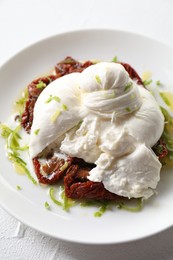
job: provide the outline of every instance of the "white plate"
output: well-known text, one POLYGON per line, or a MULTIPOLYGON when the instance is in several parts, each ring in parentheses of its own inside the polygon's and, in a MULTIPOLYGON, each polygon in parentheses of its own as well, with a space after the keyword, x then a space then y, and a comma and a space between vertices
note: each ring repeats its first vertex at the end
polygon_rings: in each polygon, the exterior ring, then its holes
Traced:
MULTIPOLYGON (((94 209, 77 207, 71 209, 69 213, 65 212, 60 208, 51 202, 47 193, 47 188, 35 186, 24 176, 16 174, 11 164, 6 158, 4 150, 4 141, 0 140, 1 144, 0 151, 0 203, 5 210, 24 223, 48 235, 65 240, 82 243, 101 244, 117 243, 140 239, 153 234, 172 226, 173 222, 173 170, 162 173, 160 184, 158 186, 158 195, 151 198, 146 204, 143 210, 137 213, 132 213, 121 210, 109 211, 100 218, 93 217, 94 209), (51 211, 46 210, 44 206, 45 200, 51 204, 51 211), (20 185, 23 189, 19 192, 15 185, 20 185)), ((0 70, 0 121, 4 122, 12 112, 12 105, 21 90, 31 81, 43 73, 48 71, 59 61, 68 55, 80 60, 95 59, 110 61, 114 56, 118 56, 119 60, 127 62, 133 66, 140 74, 145 71, 151 71, 153 75, 153 79, 163 81, 168 87, 173 85, 173 49, 170 47, 151 39, 138 35, 125 32, 108 30, 87 30, 62 34, 46 39, 27 48, 15 56, 3 65, 0 70)))

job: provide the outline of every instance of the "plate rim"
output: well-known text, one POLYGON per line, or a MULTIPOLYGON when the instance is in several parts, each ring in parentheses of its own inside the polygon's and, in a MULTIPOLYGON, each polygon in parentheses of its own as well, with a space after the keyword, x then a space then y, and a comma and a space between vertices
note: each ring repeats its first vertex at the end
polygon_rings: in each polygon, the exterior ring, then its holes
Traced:
POLYGON ((48 36, 44 37, 29 44, 22 48, 4 61, 0 65, 0 70, 9 62, 16 57, 31 48, 32 48, 37 45, 45 42, 52 39, 57 37, 61 37, 70 34, 76 34, 88 32, 105 32, 118 33, 131 35, 149 40, 160 44, 172 49, 173 47, 173 45, 169 44, 168 43, 161 40, 159 40, 155 37, 151 37, 142 33, 139 33, 128 30, 115 29, 111 28, 83 28, 85 29, 70 30, 62 32, 48 36))

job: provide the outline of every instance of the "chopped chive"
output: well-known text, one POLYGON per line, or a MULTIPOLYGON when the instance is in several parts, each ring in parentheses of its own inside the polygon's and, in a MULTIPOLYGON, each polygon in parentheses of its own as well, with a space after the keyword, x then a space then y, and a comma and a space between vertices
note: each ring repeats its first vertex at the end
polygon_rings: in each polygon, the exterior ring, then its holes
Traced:
POLYGON ((150 85, 152 83, 152 79, 148 80, 144 80, 143 82, 144 86, 150 85))
POLYGON ((7 126, 4 124, 0 124, 1 136, 2 137, 5 139, 9 137, 9 135, 14 131, 12 130, 7 126))
POLYGON ((23 151, 25 151, 29 149, 29 147, 30 146, 26 145, 22 147, 16 147, 16 150, 23 151))
POLYGON ((63 190, 61 194, 61 198, 63 199, 63 210, 68 211, 69 209, 70 208, 75 205, 75 201, 69 198, 65 195, 65 191, 63 190))
POLYGON ((21 190, 21 187, 18 185, 16 186, 17 190, 21 190))
POLYGON ((95 75, 95 78, 98 84, 101 84, 101 80, 99 76, 100 75, 95 75))
POLYGON ((124 91, 125 92, 126 92, 132 87, 133 83, 131 82, 130 82, 125 86, 124 91))
POLYGON ((50 95, 50 96, 45 102, 45 103, 49 103, 53 100, 57 102, 60 102, 61 100, 58 96, 54 96, 50 95))
POLYGON ((74 206, 75 205, 75 201, 71 199, 66 196, 64 191, 64 187, 60 186, 61 192, 61 197, 62 201, 57 200, 55 197, 54 192, 54 188, 50 188, 49 193, 51 200, 57 205, 62 207, 64 209, 62 210, 68 211, 70 207, 74 206))
POLYGON ((108 205, 109 204, 104 204, 106 205, 102 205, 99 209, 99 211, 96 211, 94 214, 95 217, 100 217, 106 212, 108 205))
POLYGON ((44 205, 46 209, 48 209, 49 211, 50 207, 50 206, 48 202, 46 201, 44 205))
POLYGON ((80 126, 83 122, 83 120, 80 120, 78 124, 80 126))
POLYGON ((11 134, 15 136, 16 139, 21 139, 21 137, 18 133, 18 132, 21 128, 21 126, 19 125, 13 130, 8 127, 7 125, 3 124, 0 123, 1 137, 5 138, 5 139, 9 138, 9 137, 11 134))
POLYGON ((97 217, 101 217, 106 211, 110 205, 110 202, 104 201, 99 201, 91 200, 87 200, 89 201, 82 202, 81 201, 80 206, 85 207, 94 206, 99 208, 99 210, 94 213, 94 216, 97 217))
POLYGON ((57 102, 60 102, 61 100, 58 96, 54 96, 53 99, 54 100, 57 102))
POLYGON ((143 200, 142 198, 137 200, 136 199, 137 205, 133 207, 134 206, 129 206, 124 204, 124 202, 119 202, 117 207, 118 209, 122 209, 132 212, 137 212, 141 211, 141 210, 143 207, 143 200))
POLYGON ((114 90, 113 92, 108 94, 106 93, 103 94, 103 96, 107 99, 112 99, 116 97, 116 94, 114 90))
POLYGON ((128 107, 126 107, 126 111, 129 112, 132 110, 128 107))
POLYGON ((117 63, 118 61, 118 60, 117 56, 114 56, 112 60, 112 62, 113 62, 117 63))
POLYGON ((60 171, 62 171, 66 170, 68 166, 68 162, 65 162, 63 166, 60 167, 60 171))
POLYGON ((161 84, 160 80, 157 80, 156 83, 157 86, 161 86, 161 84))
POLYGON ((173 125, 173 119, 170 115, 169 113, 164 107, 160 106, 161 111, 164 116, 166 122, 170 124, 171 125, 173 125))
POLYGON ((69 110, 68 109, 67 105, 63 104, 62 103, 62 107, 63 111, 69 110))
POLYGON ((59 206, 63 206, 62 202, 61 202, 55 198, 54 193, 54 188, 50 188, 49 190, 49 194, 51 199, 55 204, 59 206))
POLYGON ((18 105, 23 108, 24 108, 24 106, 27 100, 28 96, 28 89, 27 88, 23 91, 22 96, 22 97, 18 99, 15 103, 17 104, 15 105, 18 105))
POLYGON ((39 134, 40 129, 38 129, 33 132, 35 133, 33 134, 38 135, 38 132, 39 134))
POLYGON ((40 82, 36 84, 36 88, 41 89, 46 87, 46 83, 42 82, 44 81, 38 81, 40 82))
POLYGON ((26 97, 23 97, 18 100, 16 102, 17 105, 24 105, 27 99, 26 97))
POLYGON ((19 144, 19 140, 22 139, 18 132, 21 128, 21 126, 19 125, 13 130, 8 127, 8 126, 1 124, 0 123, 1 135, 2 137, 6 139, 6 144, 8 149, 9 149, 16 155, 19 153, 16 151, 24 151, 28 149, 29 148, 28 145, 24 145, 22 148, 19 144))
POLYGON ((54 122, 61 113, 61 112, 58 108, 51 117, 51 121, 54 122))
POLYGON ((44 102, 47 103, 51 102, 52 98, 52 95, 50 95, 50 97, 44 102))
POLYGON ((8 156, 9 160, 13 161, 11 162, 16 162, 20 165, 25 165, 26 167, 27 163, 19 157, 11 153, 8 153, 8 156))

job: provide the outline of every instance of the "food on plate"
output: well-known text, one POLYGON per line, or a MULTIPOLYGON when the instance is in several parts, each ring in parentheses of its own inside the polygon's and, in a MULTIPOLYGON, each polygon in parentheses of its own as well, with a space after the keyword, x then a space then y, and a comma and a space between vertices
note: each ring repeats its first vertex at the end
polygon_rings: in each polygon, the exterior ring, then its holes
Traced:
MULTIPOLYGON (((28 92, 24 102, 24 110, 21 116, 17 115, 14 120, 21 120, 21 125, 29 137, 29 154, 32 161, 36 175, 40 183, 47 184, 55 184, 63 179, 65 196, 72 199, 81 199, 101 201, 119 201, 125 198, 129 199, 138 198, 147 199, 154 194, 160 178, 160 173, 163 161, 167 156, 171 157, 172 152, 167 146, 167 139, 170 143, 170 126, 165 126, 165 120, 171 121, 171 116, 164 107, 160 108, 159 104, 135 70, 128 63, 114 62, 94 62, 90 61, 82 62, 77 61, 70 57, 67 58, 56 65, 51 75, 38 78, 30 83, 27 88, 28 92)), ((16 151, 8 156, 14 162, 21 164, 26 173, 26 166, 16 151)), ((19 147, 18 129, 10 132, 6 128, 7 136, 12 134, 19 147)), ((28 176, 32 179, 29 172, 28 176)))

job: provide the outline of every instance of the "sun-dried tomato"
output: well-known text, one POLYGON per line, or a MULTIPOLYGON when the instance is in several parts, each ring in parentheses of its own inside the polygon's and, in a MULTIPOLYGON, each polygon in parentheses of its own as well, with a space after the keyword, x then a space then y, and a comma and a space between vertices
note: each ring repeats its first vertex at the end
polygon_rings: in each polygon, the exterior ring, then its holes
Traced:
POLYGON ((125 69, 128 73, 130 77, 132 80, 136 80, 138 82, 136 83, 144 86, 143 82, 142 81, 142 80, 138 74, 134 69, 134 68, 129 65, 130 64, 124 63, 121 62, 121 64, 125 69))
POLYGON ((93 65, 93 62, 89 61, 87 61, 83 63, 80 62, 76 60, 69 56, 64 59, 64 60, 60 62, 55 65, 55 69, 57 76, 58 77, 59 77, 75 72, 82 72, 83 70, 91 65, 93 65))
POLYGON ((87 179, 88 174, 89 176, 89 171, 92 169, 90 165, 86 163, 82 167, 79 163, 77 164, 72 164, 71 166, 66 173, 66 175, 64 178, 65 193, 67 197, 74 199, 90 199, 99 200, 118 201, 120 198, 120 196, 110 192, 104 188, 103 183, 99 182, 93 182, 87 179))
POLYGON ((50 84, 50 82, 54 81, 57 77, 53 75, 51 75, 47 77, 42 77, 35 80, 30 83, 27 88, 28 88, 28 98, 26 102, 24 111, 21 118, 21 124, 24 129, 29 133, 32 125, 33 119, 33 115, 34 107, 38 97, 46 86, 50 84), (41 82, 45 85, 44 86, 42 89, 41 87, 39 88, 37 87, 40 82, 41 82))
POLYGON ((41 164, 38 157, 37 157, 33 159, 33 163, 35 172, 40 183, 45 184, 53 184, 60 180, 65 174, 65 173, 67 170, 71 165, 73 159, 70 157, 69 156, 65 162, 65 160, 63 159, 53 157, 53 158, 48 160, 46 164, 41 165, 41 164), (64 170, 63 167, 66 161, 69 164, 68 165, 64 170), (44 175, 43 173, 44 171, 44 175))

